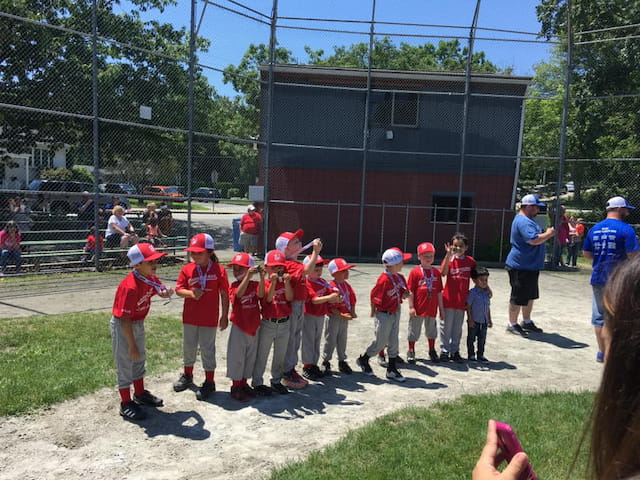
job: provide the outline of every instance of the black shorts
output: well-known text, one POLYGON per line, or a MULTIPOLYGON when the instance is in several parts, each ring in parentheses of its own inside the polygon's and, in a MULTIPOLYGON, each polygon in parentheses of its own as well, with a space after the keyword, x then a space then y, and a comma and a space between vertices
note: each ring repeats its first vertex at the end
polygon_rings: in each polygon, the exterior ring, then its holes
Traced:
POLYGON ((538 280, 539 274, 539 270, 522 270, 510 268, 507 268, 511 287, 510 303, 516 305, 522 306, 527 305, 529 301, 539 298, 538 280))

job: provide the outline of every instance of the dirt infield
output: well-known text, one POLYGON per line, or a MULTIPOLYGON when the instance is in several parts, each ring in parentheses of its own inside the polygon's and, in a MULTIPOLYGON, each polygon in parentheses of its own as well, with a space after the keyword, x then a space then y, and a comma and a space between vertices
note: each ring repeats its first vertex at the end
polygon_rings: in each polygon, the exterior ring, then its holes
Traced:
MULTIPOLYGON (((493 290, 492 309, 494 327, 488 334, 486 355, 491 361, 487 370, 479 370, 471 364, 432 364, 426 360, 425 339, 421 339, 417 347, 418 363, 401 369, 408 379, 403 385, 384 380, 384 370, 372 362, 375 378, 358 373, 327 378, 289 395, 258 399, 246 404, 236 403, 229 395, 230 380, 224 377, 227 331, 218 334, 217 392, 208 402, 198 402, 192 392, 175 393, 170 386, 177 372, 147 379, 148 388, 164 399, 165 407, 150 412, 149 418, 139 425, 123 421, 117 413, 117 394, 114 388, 104 388, 92 394, 29 415, 0 419, 0 443, 5 446, 0 455, 0 479, 101 479, 124 478, 151 479, 250 479, 266 477, 272 467, 300 458, 311 451, 332 443, 348 431, 392 410, 407 406, 428 406, 434 402, 450 400, 464 394, 505 390, 541 391, 546 390, 594 390, 599 382, 602 366, 594 361, 596 351, 590 320, 590 289, 586 272, 541 272, 541 298, 534 307, 534 319, 545 331, 524 340, 505 331, 508 293, 508 279, 505 270, 491 269, 490 284, 493 290)), ((81 296, 73 291, 54 296, 4 298, 0 305, 0 316, 64 312, 75 306, 75 310, 101 310, 110 308, 115 283, 121 278, 115 275, 101 288, 81 296)), ((349 278, 358 296, 358 317, 350 325, 348 347, 349 360, 356 371, 355 359, 372 340, 372 320, 368 315, 368 292, 381 268, 377 265, 360 265, 349 278)), ((181 302, 175 299, 168 306, 155 301, 151 311, 169 311, 179 315, 181 302)), ((401 326, 401 354, 406 353, 406 306, 401 326)), ((110 314, 105 311, 105 329, 110 314)))

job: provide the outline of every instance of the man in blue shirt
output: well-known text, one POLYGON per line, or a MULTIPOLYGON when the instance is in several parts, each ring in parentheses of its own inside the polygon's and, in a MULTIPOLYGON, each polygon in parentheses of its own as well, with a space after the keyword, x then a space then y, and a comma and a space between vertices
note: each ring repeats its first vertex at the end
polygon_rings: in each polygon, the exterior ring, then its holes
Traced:
POLYGON ((594 225, 588 232, 583 245, 582 252, 584 257, 592 260, 592 273, 590 281, 593 290, 592 313, 592 318, 591 322, 594 327, 598 348, 596 359, 599 363, 604 361, 604 341, 602 337, 602 327, 604 323, 604 308, 602 300, 602 291, 610 273, 616 265, 637 253, 640 248, 637 241, 634 229, 622 220, 629 215, 629 210, 636 207, 630 206, 624 197, 617 196, 609 199, 607 203, 607 211, 606 218, 594 225))
POLYGON ((511 248, 506 260, 506 265, 509 275, 511 290, 509 306, 509 324, 506 329, 512 333, 527 336, 529 332, 543 332, 531 319, 531 314, 534 300, 539 298, 538 282, 539 272, 544 266, 545 247, 544 243, 554 235, 554 228, 549 226, 543 234, 538 223, 534 220, 543 204, 536 195, 530 194, 522 197, 520 210, 512 222, 510 238, 511 248), (523 322, 521 326, 517 321, 521 309, 522 311, 523 322))

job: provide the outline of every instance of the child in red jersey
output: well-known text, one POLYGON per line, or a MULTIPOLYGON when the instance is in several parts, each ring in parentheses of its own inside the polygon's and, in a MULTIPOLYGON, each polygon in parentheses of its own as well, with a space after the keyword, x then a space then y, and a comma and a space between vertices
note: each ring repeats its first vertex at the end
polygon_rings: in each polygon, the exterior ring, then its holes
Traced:
POLYGON ((465 255, 468 245, 468 239, 462 233, 457 233, 452 237, 451 244, 445 244, 446 253, 441 265, 441 276, 446 279, 443 292, 443 300, 445 312, 444 319, 440 321, 441 362, 452 360, 458 363, 464 362, 459 352, 459 348, 462 332, 462 327, 466 310, 466 299, 469 288, 471 272, 476 266, 475 260, 470 256, 465 255))
POLYGON ((156 251, 152 245, 140 243, 130 248, 127 255, 133 269, 118 285, 113 303, 110 327, 118 388, 121 401, 119 412, 125 419, 137 421, 145 418, 146 414, 140 409, 139 405, 163 406, 163 401, 144 388, 144 378, 146 353, 145 346, 144 320, 149 310, 151 297, 156 294, 166 299, 173 294, 173 289, 164 287, 156 275, 157 259, 166 254, 156 251), (133 382, 134 389, 133 401, 131 397, 130 386, 133 382))
MULTIPOLYGON (((303 230, 299 229, 294 232, 282 232, 275 241, 275 248, 285 255, 285 268, 291 277, 294 295, 291 305, 292 312, 289 317, 289 323, 290 333, 284 363, 285 374, 282 382, 285 386, 295 389, 303 388, 309 383, 295 370, 298 360, 298 352, 300 348, 304 315, 303 306, 307 298, 307 292, 305 277, 314 269, 315 259, 305 266, 296 258, 304 249, 301 242, 303 230)), ((322 242, 317 238, 312 241, 313 249, 312 255, 318 255, 322 248, 322 242)))
POLYGON ((215 343, 217 329, 224 330, 228 324, 229 298, 228 294, 229 286, 225 269, 219 264, 214 249, 213 237, 205 233, 198 233, 191 238, 186 251, 190 252, 191 262, 183 266, 178 275, 176 286, 176 294, 185 299, 183 307, 183 371, 173 387, 176 392, 184 391, 193 384, 193 370, 199 345, 206 380, 196 390, 196 399, 204 400, 215 391, 214 373, 216 368, 215 343))
POLYGON ((444 310, 442 294, 443 289, 440 271, 432 266, 435 255, 435 247, 429 242, 423 242, 417 246, 417 253, 421 264, 412 268, 409 274, 407 282, 409 292, 408 303, 409 307, 408 346, 407 359, 409 363, 415 363, 416 358, 415 351, 415 343, 420 337, 423 322, 427 339, 430 359, 435 363, 440 361, 435 349, 435 341, 437 337, 437 322, 435 316, 439 312, 440 321, 444 320, 444 310))
MULTIPOLYGON (((320 346, 325 318, 329 311, 330 306, 334 306, 340 299, 337 289, 321 277, 325 261, 318 254, 315 258, 315 268, 307 275, 306 282, 308 293, 308 299, 304 305, 304 318, 302 334, 302 343, 301 354, 303 365, 303 376, 309 380, 318 381, 323 375, 318 365, 320 354, 320 346)), ((306 267, 312 260, 312 255, 308 255, 303 262, 306 267)))
POLYGON ((232 324, 228 339, 227 360, 227 376, 232 379, 231 395, 236 401, 246 401, 255 396, 255 392, 247 383, 247 378, 251 376, 254 368, 257 351, 258 339, 256 334, 260 326, 260 310, 259 301, 265 296, 264 281, 265 272, 263 268, 256 266, 251 254, 242 252, 235 254, 228 266, 232 267, 235 280, 231 285, 229 291, 230 302, 232 306, 230 320, 232 324), (259 282, 252 279, 257 272, 259 276, 259 282))
POLYGON ((374 355, 387 344, 389 356, 386 378, 404 383, 405 379, 397 369, 396 364, 396 358, 398 354, 398 341, 400 310, 400 305, 407 289, 405 279, 400 273, 405 261, 411 258, 411 254, 405 253, 396 247, 385 250, 382 256, 382 260, 385 270, 378 278, 370 294, 370 298, 373 311, 371 316, 375 316, 375 338, 363 355, 358 358, 356 362, 366 375, 374 375, 369 363, 369 358, 374 355))
POLYGON ((280 394, 290 393, 282 383, 284 359, 288 344, 290 328, 288 324, 291 311, 291 302, 294 298, 291 277, 285 270, 285 256, 278 250, 270 250, 265 257, 265 266, 267 278, 265 280, 265 294, 261 301, 262 318, 260 327, 258 331, 258 348, 252 378, 252 384, 257 395, 268 396, 274 391, 280 394), (273 353, 271 371, 271 387, 264 385, 263 377, 268 357, 273 345, 273 353))
POLYGON ((344 258, 335 258, 329 262, 328 269, 333 278, 330 284, 337 289, 340 294, 340 302, 330 305, 329 313, 324 325, 324 336, 325 340, 322 357, 322 364, 325 375, 331 375, 330 361, 334 351, 337 350, 339 372, 351 375, 352 370, 347 362, 346 347, 349 321, 357 317, 355 310, 356 300, 355 292, 347 280, 349 276, 349 270, 355 266, 346 262, 344 258))
POLYGON ((96 243, 96 231, 95 226, 91 226, 88 230, 88 234, 85 241, 85 245, 83 249, 83 256, 81 257, 81 261, 90 261, 94 256, 97 251, 102 251, 103 247, 103 237, 99 233, 97 236, 98 240, 96 243))

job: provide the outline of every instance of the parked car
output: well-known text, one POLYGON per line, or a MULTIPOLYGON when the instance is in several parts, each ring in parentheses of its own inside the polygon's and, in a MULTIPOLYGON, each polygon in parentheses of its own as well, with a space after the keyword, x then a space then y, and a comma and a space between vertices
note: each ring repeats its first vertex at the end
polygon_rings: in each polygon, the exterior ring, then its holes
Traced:
POLYGON ((124 195, 135 195, 137 192, 136 188, 130 184, 126 183, 107 183, 99 185, 103 192, 119 194, 124 195))
POLYGON ((199 187, 191 192, 191 196, 195 199, 203 201, 208 201, 204 199, 214 199, 213 202, 218 203, 221 197, 221 193, 219 189, 215 188, 203 187, 199 187))
POLYGON ((182 199, 182 196, 175 186, 171 186, 154 185, 150 186, 145 186, 143 189, 143 195, 155 196, 160 197, 167 197, 170 199, 176 199, 174 200, 182 199))

